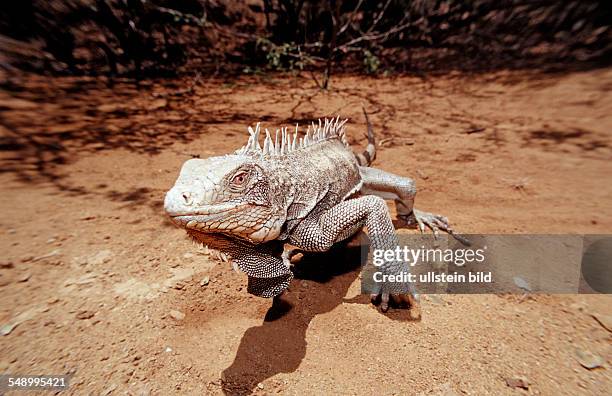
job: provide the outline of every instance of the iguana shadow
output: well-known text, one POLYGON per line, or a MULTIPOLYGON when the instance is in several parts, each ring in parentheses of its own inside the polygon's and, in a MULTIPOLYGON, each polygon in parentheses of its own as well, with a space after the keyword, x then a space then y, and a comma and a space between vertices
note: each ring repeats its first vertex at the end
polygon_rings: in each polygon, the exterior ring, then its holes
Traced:
MULTIPOLYGON (((339 244, 328 252, 320 254, 308 254, 294 267, 295 279, 283 299, 274 303, 267 313, 262 324, 248 329, 243 336, 232 364, 222 372, 222 388, 226 395, 249 395, 263 381, 277 374, 294 372, 299 366, 306 353, 306 331, 312 319, 317 315, 328 312, 344 302, 369 304, 368 296, 361 295, 348 301, 344 298, 349 288, 358 276, 366 257, 362 257, 361 245, 363 234, 348 243, 339 244)), ((408 315, 393 314, 390 319, 401 320, 408 320, 408 315)))

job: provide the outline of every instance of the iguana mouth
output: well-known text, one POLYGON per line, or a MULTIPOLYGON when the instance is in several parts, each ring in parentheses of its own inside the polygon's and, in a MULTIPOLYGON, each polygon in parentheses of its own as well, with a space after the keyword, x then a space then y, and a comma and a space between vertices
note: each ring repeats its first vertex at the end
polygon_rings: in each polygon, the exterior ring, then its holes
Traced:
POLYGON ((199 230, 198 225, 205 226, 206 224, 215 220, 219 220, 224 218, 225 212, 212 215, 189 215, 173 216, 172 219, 175 223, 185 228, 190 229, 199 230))
POLYGON ((239 211, 246 205, 244 204, 231 205, 225 204, 217 205, 207 210, 194 211, 193 213, 170 215, 172 221, 181 226, 188 229, 199 230, 209 224, 227 219, 228 215, 239 211))

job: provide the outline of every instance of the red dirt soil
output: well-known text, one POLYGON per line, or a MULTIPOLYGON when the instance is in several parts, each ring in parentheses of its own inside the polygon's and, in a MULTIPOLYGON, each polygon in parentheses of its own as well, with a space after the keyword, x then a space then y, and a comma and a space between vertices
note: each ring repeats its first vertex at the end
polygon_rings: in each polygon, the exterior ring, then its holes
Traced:
POLYGON ((173 184, 182 163, 193 155, 208 156, 231 152, 247 142, 246 125, 261 120, 268 126, 333 114, 349 117, 349 132, 356 151, 365 145, 362 103, 368 110, 379 141, 377 167, 417 179, 417 208, 447 215, 456 230, 465 233, 611 233, 612 222, 612 69, 560 75, 540 75, 515 72, 479 76, 449 75, 444 77, 368 79, 357 77, 334 77, 330 92, 319 91, 310 80, 282 75, 225 82, 216 80, 190 81, 116 82, 112 88, 98 80, 30 77, 18 82, 25 90, 0 93, 2 147, 1 206, 0 326, 17 318, 22 322, 0 340, 0 372, 15 374, 74 374, 68 394, 363 394, 541 394, 548 395, 607 394, 612 387, 612 335, 592 316, 612 315, 611 296, 564 295, 527 297, 508 295, 423 295, 423 320, 409 322, 407 311, 378 312, 359 291, 358 271, 341 271, 325 280, 296 279, 287 297, 294 307, 277 320, 264 321, 272 302, 246 294, 246 277, 194 245, 163 213, 163 195, 173 184), (603 358, 603 367, 589 370, 579 364, 575 350, 591 352, 603 358), (528 390, 512 388, 506 379, 526 377, 528 390))

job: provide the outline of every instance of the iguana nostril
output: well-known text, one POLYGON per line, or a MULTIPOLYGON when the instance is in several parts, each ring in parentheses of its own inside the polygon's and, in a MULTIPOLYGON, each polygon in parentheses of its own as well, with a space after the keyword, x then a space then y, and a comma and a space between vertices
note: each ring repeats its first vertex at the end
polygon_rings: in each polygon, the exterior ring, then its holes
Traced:
POLYGON ((182 196, 186 205, 191 205, 192 201, 191 194, 188 192, 184 192, 183 191, 182 196))

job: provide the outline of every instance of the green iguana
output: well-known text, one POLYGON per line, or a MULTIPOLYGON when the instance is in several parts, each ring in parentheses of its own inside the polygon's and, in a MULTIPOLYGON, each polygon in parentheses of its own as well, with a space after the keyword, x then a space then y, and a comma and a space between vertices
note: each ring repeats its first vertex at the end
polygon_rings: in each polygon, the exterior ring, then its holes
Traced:
MULTIPOLYGON (((311 124, 303 138, 298 135, 298 125, 291 134, 286 127, 277 130, 274 141, 267 129, 262 148, 259 141, 260 125, 248 129, 250 136, 246 145, 232 154, 204 159, 191 159, 186 161, 175 184, 165 197, 165 210, 175 224, 185 229, 194 239, 222 252, 240 270, 248 274, 248 292, 263 297, 279 296, 288 286, 293 277, 290 267, 290 251, 284 249, 286 243, 306 252, 328 251, 334 243, 347 239, 366 227, 373 249, 394 249, 398 243, 385 199, 394 199, 399 218, 423 231, 429 226, 436 236, 439 229, 452 233, 447 218, 414 209, 415 183, 412 179, 392 174, 369 166, 376 156, 372 127, 364 110, 368 131, 368 147, 362 154, 353 154, 345 138, 345 120, 327 119, 311 124)), ((380 304, 382 311, 388 310, 390 297, 396 302, 409 304, 418 310, 418 295, 411 285, 386 282, 371 291, 372 302, 380 304)), ((380 268, 384 275, 410 271, 408 264, 397 261, 387 261, 380 268)))

